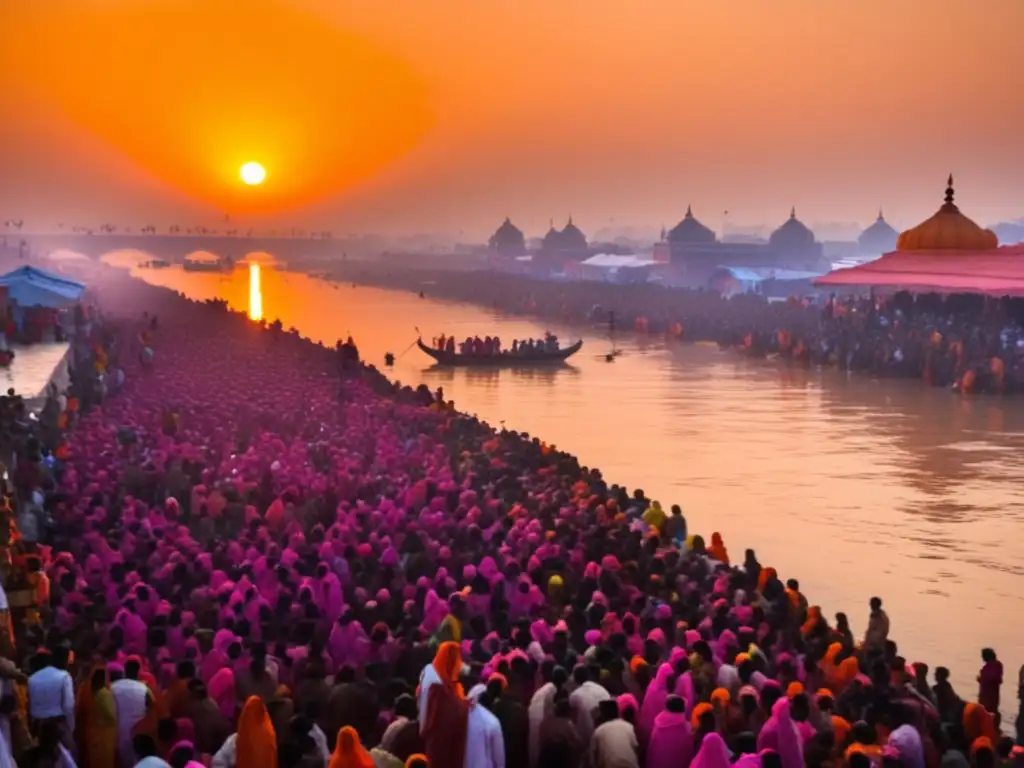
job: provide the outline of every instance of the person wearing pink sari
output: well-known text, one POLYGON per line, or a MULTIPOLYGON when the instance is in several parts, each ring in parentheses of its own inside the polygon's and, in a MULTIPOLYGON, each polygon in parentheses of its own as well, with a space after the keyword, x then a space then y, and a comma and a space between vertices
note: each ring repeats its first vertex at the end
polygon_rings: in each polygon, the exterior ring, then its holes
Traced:
POLYGON ((772 714, 759 733, 757 743, 758 750, 771 749, 778 753, 782 764, 782 768, 803 768, 804 764, 802 746, 800 736, 790 717, 790 703, 784 696, 775 702, 772 708, 772 714))
POLYGON ((234 718, 236 707, 235 674, 231 666, 224 666, 208 681, 207 688, 209 696, 217 705, 222 715, 230 721, 234 718))
POLYGON ((730 768, 731 764, 730 753, 722 737, 717 732, 707 733, 703 739, 699 750, 690 764, 691 768, 730 768))
POLYGON ((650 684, 644 696, 637 724, 637 738, 642 747, 646 747, 651 737, 656 717, 664 709, 669 693, 668 688, 669 682, 674 672, 671 664, 665 663, 659 667, 654 679, 650 684))
POLYGON ((685 711, 685 703, 679 696, 673 695, 668 697, 665 710, 655 716, 652 730, 646 752, 646 768, 688 768, 693 757, 694 745, 691 727, 685 711))

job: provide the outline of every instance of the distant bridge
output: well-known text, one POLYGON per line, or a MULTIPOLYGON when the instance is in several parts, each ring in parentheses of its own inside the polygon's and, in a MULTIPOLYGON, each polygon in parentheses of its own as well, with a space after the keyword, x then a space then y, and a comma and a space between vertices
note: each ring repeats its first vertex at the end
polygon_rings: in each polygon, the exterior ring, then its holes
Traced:
POLYGON ((321 258, 339 255, 344 246, 335 240, 321 238, 211 235, 181 235, 122 233, 83 234, 79 233, 39 234, 14 232, 1 236, 9 248, 27 248, 30 252, 45 256, 57 250, 74 251, 96 259, 110 252, 122 250, 136 250, 173 263, 183 262, 188 255, 198 252, 207 252, 231 261, 241 260, 251 253, 264 251, 285 262, 309 258, 321 258))

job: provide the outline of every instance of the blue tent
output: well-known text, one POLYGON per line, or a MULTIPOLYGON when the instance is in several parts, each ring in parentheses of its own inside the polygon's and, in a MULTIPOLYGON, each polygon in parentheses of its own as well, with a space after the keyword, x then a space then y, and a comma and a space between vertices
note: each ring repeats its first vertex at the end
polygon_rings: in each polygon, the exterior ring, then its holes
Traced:
POLYGON ((84 284, 32 266, 24 266, 0 277, 0 285, 8 288, 8 297, 22 307, 44 306, 48 308, 61 309, 75 304, 80 300, 85 290, 84 284))

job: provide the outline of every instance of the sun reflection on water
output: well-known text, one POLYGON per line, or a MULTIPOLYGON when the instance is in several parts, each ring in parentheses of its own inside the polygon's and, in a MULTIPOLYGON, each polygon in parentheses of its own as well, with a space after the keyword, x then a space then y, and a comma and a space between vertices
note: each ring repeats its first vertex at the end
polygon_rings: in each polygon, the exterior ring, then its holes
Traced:
POLYGON ((259 264, 255 263, 249 263, 249 318, 255 321, 260 321, 263 317, 263 300, 261 288, 261 269, 259 264))

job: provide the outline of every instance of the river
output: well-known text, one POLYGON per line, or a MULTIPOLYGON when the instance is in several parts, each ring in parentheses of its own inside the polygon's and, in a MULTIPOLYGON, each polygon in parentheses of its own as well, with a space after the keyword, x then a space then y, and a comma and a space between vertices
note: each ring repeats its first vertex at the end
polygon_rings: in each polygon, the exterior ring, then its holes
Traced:
MULTIPOLYGON (((958 693, 974 698, 982 647, 994 647, 1007 669, 1003 696, 1004 724, 1016 710, 1016 674, 1024 659, 1024 487, 1024 401, 962 397, 903 381, 876 381, 857 375, 788 369, 770 361, 748 361, 714 348, 626 336, 617 343, 624 353, 613 364, 603 361, 611 342, 602 334, 582 329, 585 346, 566 369, 525 371, 439 370, 412 343, 417 335, 496 333, 505 341, 542 335, 550 327, 565 343, 581 336, 581 329, 560 328, 471 306, 418 298, 415 294, 336 284, 275 269, 267 258, 261 274, 264 314, 327 344, 352 333, 365 360, 380 365, 387 351, 399 357, 390 375, 405 383, 441 386, 461 410, 547 440, 601 469, 609 481, 642 488, 665 505, 680 503, 693 532, 721 531, 734 561, 750 546, 785 578, 798 577, 802 590, 829 615, 845 610, 856 633, 865 629, 870 596, 882 596, 903 656, 951 668, 958 693)), ((135 275, 199 299, 221 297, 237 308, 248 309, 251 276, 242 268, 229 275, 187 273, 178 268, 136 271, 135 275)))

